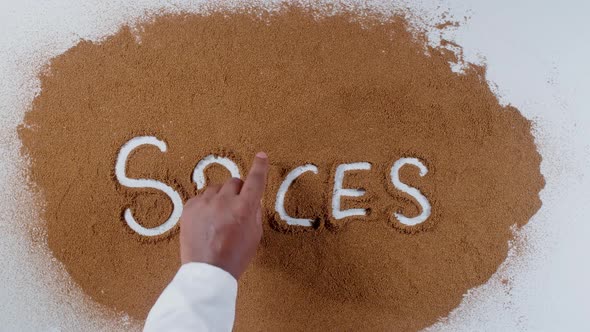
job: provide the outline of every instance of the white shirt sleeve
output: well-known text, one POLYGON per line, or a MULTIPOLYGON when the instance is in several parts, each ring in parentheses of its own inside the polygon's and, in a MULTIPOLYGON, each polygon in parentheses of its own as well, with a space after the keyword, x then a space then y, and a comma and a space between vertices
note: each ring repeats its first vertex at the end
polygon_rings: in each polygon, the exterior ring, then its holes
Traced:
POLYGON ((217 267, 203 263, 188 263, 181 266, 174 278, 162 293, 149 313, 144 326, 144 332, 161 331, 231 331, 234 323, 237 292, 237 281, 231 274, 217 267))

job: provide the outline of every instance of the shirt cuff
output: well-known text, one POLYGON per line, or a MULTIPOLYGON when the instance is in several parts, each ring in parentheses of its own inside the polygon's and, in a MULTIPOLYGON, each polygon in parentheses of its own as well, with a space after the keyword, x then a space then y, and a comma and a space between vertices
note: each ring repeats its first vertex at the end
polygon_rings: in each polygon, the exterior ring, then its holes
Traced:
POLYGON ((233 293, 237 294, 237 280, 228 272, 216 266, 205 263, 191 262, 182 265, 173 280, 180 279, 196 279, 200 281, 218 279, 216 283, 222 284, 230 289, 227 290, 233 290, 233 293))
POLYGON ((163 292, 150 312, 146 320, 144 331, 231 331, 234 323, 237 292, 237 281, 233 276, 221 268, 204 263, 188 263, 182 265, 173 279, 163 292))

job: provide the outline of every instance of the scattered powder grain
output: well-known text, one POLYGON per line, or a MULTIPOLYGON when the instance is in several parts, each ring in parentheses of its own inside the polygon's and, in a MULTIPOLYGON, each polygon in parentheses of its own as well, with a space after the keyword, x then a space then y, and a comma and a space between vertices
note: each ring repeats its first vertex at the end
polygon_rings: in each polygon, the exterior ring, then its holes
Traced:
MULTIPOLYGON (((128 160, 128 176, 156 179, 174 187, 185 200, 197 193, 190 176, 197 162, 211 152, 231 157, 245 173, 255 152, 263 149, 270 155, 271 169, 264 205, 264 237, 254 262, 240 282, 235 330, 415 330, 428 326, 457 306, 466 290, 486 282, 506 257, 511 225, 523 226, 540 207, 539 192, 545 185, 529 122, 513 106, 502 107, 486 82, 484 68, 468 64, 464 74, 453 73, 448 62, 457 60, 451 52, 427 46, 425 35, 414 31, 403 17, 372 18, 348 12, 322 17, 308 9, 287 7, 277 12, 221 12, 162 16, 142 25, 135 36, 128 26, 100 42, 83 41, 52 61, 40 76, 42 87, 18 132, 30 162, 30 176, 43 202, 49 247, 82 289, 98 302, 142 319, 179 266, 177 229, 155 239, 138 236, 125 223, 121 213, 129 206, 142 225, 152 228, 167 219, 172 209, 169 199, 160 191, 122 187, 114 177, 115 160, 121 146, 132 137, 151 134, 168 143, 167 153, 148 146, 137 149, 128 160), (370 208, 369 216, 337 222, 331 218, 330 205, 334 171, 339 163, 369 161, 373 170, 346 173, 345 187, 367 189, 363 199, 345 199, 342 206, 370 208), (424 224, 408 229, 391 217, 395 211, 412 217, 421 211, 418 203, 392 186, 388 171, 397 158, 420 157, 430 172, 421 178, 416 167, 406 165, 400 174, 403 182, 420 189, 431 202, 433 214, 424 224), (318 166, 319 174, 306 173, 296 181, 287 195, 287 212, 296 217, 318 219, 312 229, 289 227, 273 212, 276 191, 287 172, 308 162, 318 166)), ((229 175, 219 165, 206 169, 209 180, 217 183, 229 175)))

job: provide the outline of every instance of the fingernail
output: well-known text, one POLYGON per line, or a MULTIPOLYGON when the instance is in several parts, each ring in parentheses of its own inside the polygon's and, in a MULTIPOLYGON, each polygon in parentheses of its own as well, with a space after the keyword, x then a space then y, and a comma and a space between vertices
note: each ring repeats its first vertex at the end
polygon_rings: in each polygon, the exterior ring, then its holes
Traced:
POLYGON ((256 155, 256 157, 263 159, 267 159, 268 157, 266 153, 264 152, 258 152, 256 155))

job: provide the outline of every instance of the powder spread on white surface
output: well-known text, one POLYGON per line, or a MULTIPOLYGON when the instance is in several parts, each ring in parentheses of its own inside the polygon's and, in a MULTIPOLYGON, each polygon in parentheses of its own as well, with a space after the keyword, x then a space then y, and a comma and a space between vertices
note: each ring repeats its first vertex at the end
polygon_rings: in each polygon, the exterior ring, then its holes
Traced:
POLYGON ((140 26, 135 36, 128 27, 98 43, 84 41, 54 59, 41 75, 41 90, 19 129, 24 151, 31 158, 30 175, 43 197, 48 246, 83 290, 97 301, 142 319, 178 267, 177 223, 182 201, 196 194, 194 178, 213 151, 247 170, 244 160, 260 148, 271 156, 271 170, 263 203, 264 235, 256 259, 240 282, 236 328, 243 330, 292 330, 305 320, 318 329, 375 329, 416 330, 430 325, 458 305, 465 291, 487 281, 506 257, 511 224, 524 225, 540 206, 538 194, 545 182, 539 171, 540 158, 530 133, 531 123, 512 106, 501 106, 485 80, 485 67, 466 65, 462 74, 453 72, 448 63, 458 58, 445 49, 428 47, 424 33, 412 28, 404 15, 387 16, 348 10, 327 13, 301 6, 285 6, 274 12, 256 9, 212 12, 205 15, 162 15, 140 26), (314 225, 306 230, 277 218, 274 200, 283 175, 298 165, 316 164, 319 174, 299 177, 284 198, 287 215, 315 218, 314 225))

